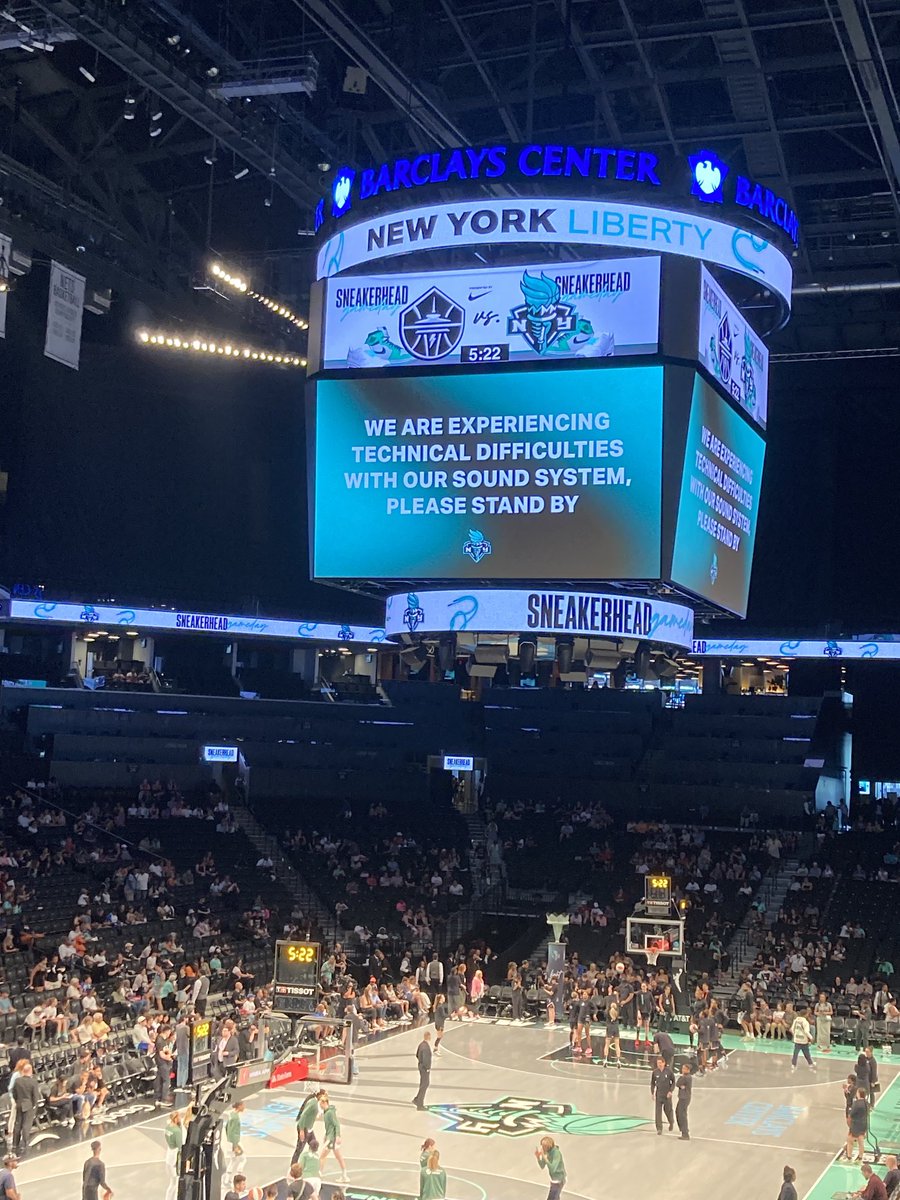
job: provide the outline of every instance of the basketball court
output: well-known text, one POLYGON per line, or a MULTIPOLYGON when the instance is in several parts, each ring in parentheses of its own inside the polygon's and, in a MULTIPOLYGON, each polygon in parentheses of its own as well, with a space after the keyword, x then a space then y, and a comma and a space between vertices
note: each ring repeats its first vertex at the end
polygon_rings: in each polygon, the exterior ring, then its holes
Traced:
MULTIPOLYGON (((860 1168, 835 1161, 846 1130, 841 1085, 856 1055, 849 1049, 818 1056, 815 1074, 802 1063, 791 1073, 789 1043, 745 1043, 727 1034, 728 1067, 696 1079, 690 1112, 691 1142, 680 1141, 677 1132, 656 1136, 649 1085, 649 1054, 626 1049, 623 1069, 606 1068, 595 1059, 574 1062, 566 1050, 566 1029, 477 1022, 450 1025, 433 1069, 426 1111, 418 1112, 410 1101, 417 1087, 415 1052, 422 1030, 410 1028, 359 1049, 359 1075, 351 1085, 329 1089, 340 1116, 350 1184, 343 1188, 349 1200, 417 1196, 419 1148, 426 1137, 435 1137, 447 1173, 450 1200, 542 1200, 549 1182, 532 1155, 541 1135, 551 1134, 562 1148, 569 1175, 564 1195, 588 1200, 604 1195, 625 1195, 664 1180, 667 1196, 692 1200, 700 1194, 750 1200, 778 1192, 784 1163, 795 1166, 799 1195, 810 1200, 830 1200, 862 1186, 860 1168)), ((32 1157, 15 1174, 25 1200, 51 1200, 79 1194, 81 1171, 92 1137, 101 1135, 110 1184, 120 1197, 164 1197, 166 1185, 163 1157, 164 1114, 128 1128, 88 1132, 84 1142, 32 1157)), ((244 1115, 242 1169, 253 1187, 283 1179, 294 1144, 294 1118, 307 1085, 300 1084, 253 1096, 244 1115)), ((885 1154, 900 1144, 900 1089, 897 1066, 879 1053, 882 1089, 871 1124, 885 1154)), ((340 1170, 329 1158, 322 1195, 328 1200, 340 1170)))

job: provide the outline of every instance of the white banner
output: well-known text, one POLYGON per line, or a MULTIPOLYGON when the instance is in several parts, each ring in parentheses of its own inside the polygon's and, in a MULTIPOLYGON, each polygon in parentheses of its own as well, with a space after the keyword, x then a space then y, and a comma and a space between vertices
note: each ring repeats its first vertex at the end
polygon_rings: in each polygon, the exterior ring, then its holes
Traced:
POLYGON ((599 357, 656 352, 658 346, 660 258, 646 257, 463 270, 339 277, 328 280, 325 306, 323 367, 327 369, 455 364, 599 357))
MULTIPOLYGON (((6 235, 0 234, 0 279, 9 278, 9 266, 11 251, 11 239, 6 235)), ((8 292, 3 290, 0 294, 0 338, 6 338, 6 317, 8 292)))
POLYGON ((407 592, 389 596, 386 603, 385 630, 388 638, 407 633, 429 633, 467 630, 477 632, 526 632, 637 639, 691 648, 694 614, 690 608, 645 597, 631 597, 615 594, 505 589, 478 589, 471 592, 458 588, 450 590, 407 592))
POLYGON ((769 351, 734 304, 705 268, 701 268, 701 290, 699 324, 699 359, 725 390, 765 429, 767 421, 769 351))
POLYGON ((670 253, 713 263, 750 277, 781 297, 790 309, 793 265, 787 255, 756 233, 702 215, 639 204, 612 203, 585 199, 528 198, 520 200, 480 199, 476 202, 424 205, 344 226, 323 244, 317 256, 317 278, 328 277, 383 258, 423 251, 489 244, 577 244, 670 253))
POLYGON ((79 366, 82 321, 84 302, 85 278, 54 260, 51 265, 45 349, 46 356, 62 364, 77 370, 79 366))

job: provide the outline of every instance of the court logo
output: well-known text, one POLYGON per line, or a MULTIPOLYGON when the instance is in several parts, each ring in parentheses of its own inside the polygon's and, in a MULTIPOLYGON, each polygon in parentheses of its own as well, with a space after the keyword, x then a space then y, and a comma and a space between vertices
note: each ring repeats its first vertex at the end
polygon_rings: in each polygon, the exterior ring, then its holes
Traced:
POLYGON ((416 358, 426 361, 436 361, 450 354, 459 345, 465 325, 465 312, 461 306, 436 287, 432 287, 401 312, 399 325, 400 339, 405 349, 416 358))
POLYGON ((463 552, 477 565, 483 558, 492 553, 492 544, 481 531, 470 529, 468 533, 468 538, 463 547, 463 552))
POLYGON ((465 1105, 429 1105, 427 1109, 443 1119, 445 1131, 487 1136, 500 1135, 514 1138, 532 1136, 537 1133, 603 1136, 631 1131, 650 1123, 644 1119, 626 1116, 585 1114, 571 1105, 536 1099, 508 1096, 492 1103, 465 1105))
POLYGON ((511 310, 507 323, 507 335, 521 335, 538 355, 546 354, 561 336, 574 332, 577 318, 574 307, 561 302, 561 293, 559 285, 542 272, 539 278, 531 275, 525 270, 520 285, 525 302, 511 310))
POLYGON ((407 606, 403 613, 402 620, 412 634, 419 627, 424 621, 425 617, 424 610, 420 604, 418 595, 412 592, 407 594, 407 606))

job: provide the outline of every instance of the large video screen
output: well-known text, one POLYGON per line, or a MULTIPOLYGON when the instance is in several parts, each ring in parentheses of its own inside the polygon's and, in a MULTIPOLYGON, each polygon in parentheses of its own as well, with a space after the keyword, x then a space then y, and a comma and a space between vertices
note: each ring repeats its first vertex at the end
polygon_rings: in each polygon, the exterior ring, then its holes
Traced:
POLYGON ((542 370, 458 375, 322 380, 316 384, 315 415, 312 574, 319 579, 626 579, 659 576, 660 557, 663 367, 607 367, 583 370, 542 370))
POLYGON ((761 435, 698 375, 694 381, 679 500, 671 577, 673 582, 742 617, 746 615, 765 451, 765 443, 761 435))
POLYGON ((701 267, 701 286, 698 355, 700 361, 715 378, 723 389, 765 429, 768 417, 768 381, 769 351, 740 311, 705 267, 701 267))
POLYGON ((350 368, 396 368, 584 358, 656 353, 658 342, 660 274, 659 256, 491 268, 335 277, 328 281, 325 299, 322 367, 331 370, 350 368))

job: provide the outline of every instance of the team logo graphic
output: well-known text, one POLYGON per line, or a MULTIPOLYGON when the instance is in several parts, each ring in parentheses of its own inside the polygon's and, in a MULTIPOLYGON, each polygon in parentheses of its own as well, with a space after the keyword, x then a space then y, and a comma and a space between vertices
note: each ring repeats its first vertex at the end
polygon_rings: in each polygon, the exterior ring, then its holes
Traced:
POLYGON ((85 605, 80 615, 80 620, 91 623, 95 623, 99 621, 99 614, 93 606, 89 605, 85 605))
POLYGON ((826 656, 834 658, 842 656, 843 652, 842 648, 837 643, 835 640, 828 640, 824 648, 824 653, 826 656))
POLYGON ((744 354, 740 364, 740 377, 744 395, 744 401, 747 408, 752 411, 756 409, 757 397, 756 379, 753 364, 753 344, 747 331, 745 329, 744 342, 744 354))
POLYGON ((338 632, 338 639, 346 641, 353 640, 355 634, 348 624, 342 624, 338 632))
POLYGON ((731 377, 733 358, 732 333, 728 312, 726 311, 719 323, 715 359, 718 366, 717 373, 726 385, 731 377))
POLYGON ((403 613, 402 620, 412 634, 425 620, 424 610, 420 604, 418 595, 412 592, 407 594, 407 606, 403 613))
POLYGON ((465 312, 461 306, 437 288, 432 287, 401 312, 399 326, 401 343, 414 357, 428 361, 438 360, 451 353, 460 342, 465 324, 465 312))
POLYGON ((713 586, 715 585, 718 577, 719 569, 717 554, 714 552, 710 563, 709 574, 710 581, 713 586))
POLYGON ((356 172, 350 167, 342 167, 335 178, 332 191, 332 216, 336 218, 342 216, 350 208, 351 191, 356 172))
POLYGON ((575 332, 577 315, 573 306, 561 302, 560 286, 543 272, 537 277, 530 275, 526 269, 520 283, 525 302, 512 310, 507 321, 507 335, 522 335, 535 352, 540 355, 547 353, 562 336, 575 332))
POLYGON ((492 1103, 463 1105, 444 1104, 427 1106, 429 1110, 445 1120, 445 1131, 473 1134, 481 1136, 501 1135, 513 1138, 531 1136, 538 1133, 602 1136, 630 1131, 648 1124, 647 1120, 628 1116, 592 1115, 583 1113, 571 1105, 527 1098, 508 1096, 492 1103))
POLYGON ((486 539, 481 531, 470 529, 468 533, 468 540, 464 543, 463 552, 477 565, 483 558, 492 553, 492 543, 486 539))
POLYGON ((704 150, 688 157, 692 177, 691 194, 708 203, 722 203, 724 198, 723 193, 724 182, 729 170, 728 165, 713 151, 704 150))

